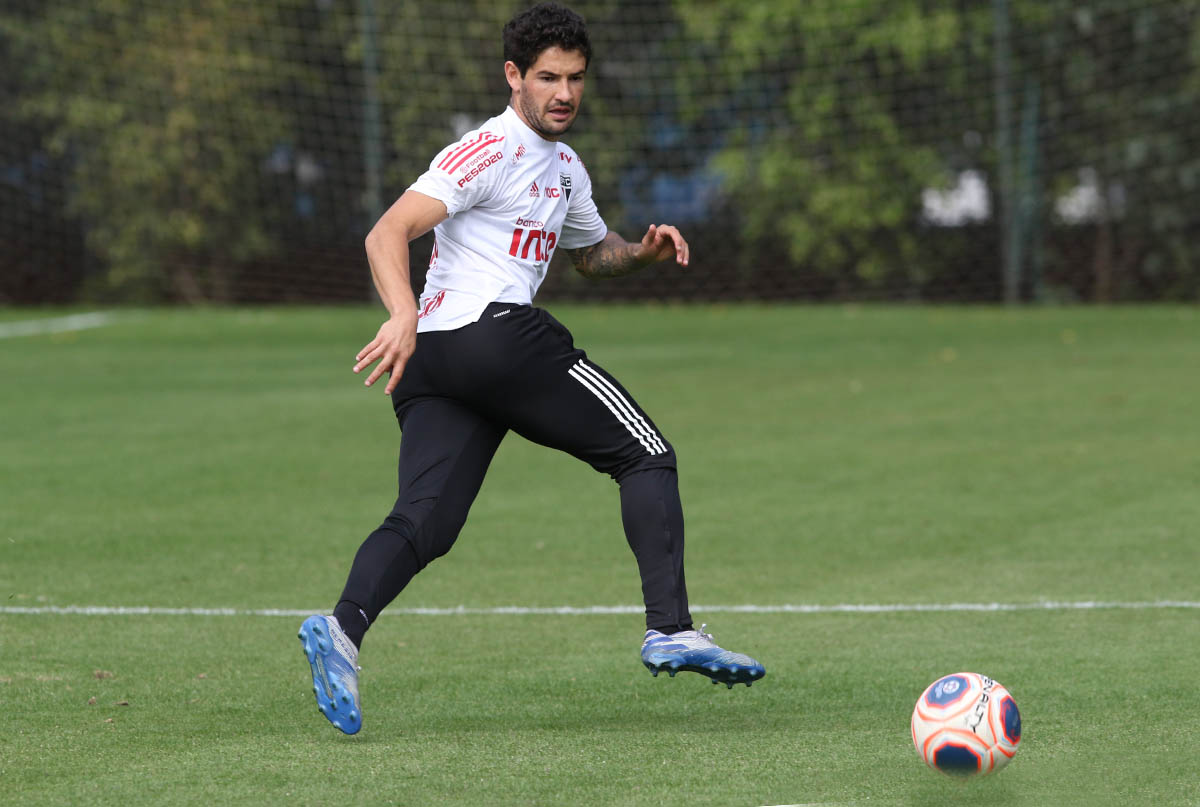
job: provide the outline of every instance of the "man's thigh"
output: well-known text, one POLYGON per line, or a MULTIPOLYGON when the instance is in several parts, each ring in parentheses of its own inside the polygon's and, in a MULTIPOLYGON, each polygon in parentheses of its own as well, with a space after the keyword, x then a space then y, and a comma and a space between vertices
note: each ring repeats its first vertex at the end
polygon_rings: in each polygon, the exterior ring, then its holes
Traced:
POLYGON ((527 323, 513 321, 520 333, 513 341, 521 346, 520 361, 511 365, 500 386, 501 393, 489 395, 479 403, 494 418, 531 441, 570 453, 618 479, 634 468, 675 467, 674 449, 634 398, 613 376, 587 358, 585 352, 575 347, 570 332, 546 312, 534 308, 527 323))
POLYGON ((420 334, 417 350, 393 397, 399 418, 416 402, 435 395, 458 402, 471 412, 501 428, 511 429, 534 442, 569 453, 618 479, 635 469, 675 466, 674 451, 645 411, 619 382, 575 347, 570 332, 544 310, 522 305, 491 304, 477 323, 452 331, 420 334))

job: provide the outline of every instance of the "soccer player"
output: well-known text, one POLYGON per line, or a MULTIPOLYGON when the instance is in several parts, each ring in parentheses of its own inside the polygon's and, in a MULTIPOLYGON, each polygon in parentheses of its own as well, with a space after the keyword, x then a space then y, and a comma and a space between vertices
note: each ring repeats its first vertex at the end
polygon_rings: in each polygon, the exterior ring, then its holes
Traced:
POLYGON ((401 430, 398 497, 391 513, 359 548, 334 613, 306 618, 299 633, 311 669, 318 708, 341 731, 353 735, 362 726, 356 659, 366 630, 415 575, 453 546, 498 445, 510 429, 534 442, 570 453, 610 476, 619 484, 622 523, 640 572, 647 624, 641 659, 651 672, 693 670, 730 687, 760 679, 766 671, 755 659, 721 649, 704 630, 693 629, 684 579, 684 534, 674 449, 622 385, 575 347, 569 330, 531 302, 557 249, 565 249, 578 272, 588 277, 620 276, 666 259, 687 266, 689 246, 675 226, 651 225, 639 242, 628 242, 607 228, 593 201, 589 176, 577 153, 559 140, 576 120, 592 51, 583 18, 556 3, 543 3, 515 16, 503 29, 504 71, 512 92, 508 108, 439 153, 427 169, 378 221, 365 240, 372 277, 390 317, 357 356, 356 373, 375 365, 364 381, 368 387, 389 373, 387 386, 401 430), (425 288, 417 303, 410 289, 408 242, 433 229, 436 237, 425 288))

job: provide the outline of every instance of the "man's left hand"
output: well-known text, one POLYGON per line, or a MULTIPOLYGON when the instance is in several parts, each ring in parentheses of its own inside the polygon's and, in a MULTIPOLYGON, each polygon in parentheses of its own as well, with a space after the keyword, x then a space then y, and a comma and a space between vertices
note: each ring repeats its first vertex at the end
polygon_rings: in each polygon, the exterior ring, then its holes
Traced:
POLYGON ((640 263, 647 265, 672 258, 681 266, 687 266, 690 257, 688 244, 676 227, 669 225, 655 225, 651 224, 635 253, 635 259, 640 263))

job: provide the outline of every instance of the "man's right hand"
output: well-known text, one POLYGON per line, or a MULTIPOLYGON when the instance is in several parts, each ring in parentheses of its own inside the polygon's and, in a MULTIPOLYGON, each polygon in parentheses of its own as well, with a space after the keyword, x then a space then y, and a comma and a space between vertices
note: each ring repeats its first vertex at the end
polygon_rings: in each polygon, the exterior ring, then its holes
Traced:
POLYGON ((391 375, 384 391, 390 395, 400 380, 407 362, 415 350, 417 317, 415 310, 395 315, 382 324, 375 338, 361 349, 356 356, 357 362, 352 370, 357 374, 374 363, 378 362, 365 381, 365 385, 371 387, 385 372, 391 375))

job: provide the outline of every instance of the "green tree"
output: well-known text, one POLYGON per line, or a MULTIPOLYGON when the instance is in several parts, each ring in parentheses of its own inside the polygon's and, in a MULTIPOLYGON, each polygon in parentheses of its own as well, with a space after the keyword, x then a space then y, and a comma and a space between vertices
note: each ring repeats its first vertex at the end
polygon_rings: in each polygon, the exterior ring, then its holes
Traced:
POLYGON ((764 262, 783 260, 827 279, 834 293, 846 295, 920 281, 933 271, 923 251, 919 222, 921 189, 944 182, 948 167, 926 125, 953 69, 963 23, 957 12, 937 3, 881 1, 799 3, 782 0, 705 0, 687 5, 685 39, 702 45, 705 58, 691 61, 680 91, 692 119, 722 113, 731 119, 731 132, 713 164, 723 177, 732 213, 740 223, 743 273, 764 262))
POLYGON ((131 299, 220 299, 228 297, 235 265, 271 251, 273 244, 264 222, 256 178, 261 160, 289 128, 286 112, 273 103, 276 89, 296 72, 286 58, 287 38, 263 32, 288 30, 277 25, 284 5, 261 8, 232 0, 182 0, 174 4, 130 3, 126 0, 48 0, 33 18, 7 15, 0 20, 28 80, 17 114, 49 131, 46 148, 71 166, 69 212, 86 222, 88 246, 108 268, 94 293, 131 299))
POLYGON ((1099 0, 1041 3, 1025 0, 1015 8, 1016 66, 1038 83, 1043 99, 1041 144, 1045 174, 1041 205, 1054 228, 1047 282, 1083 299, 1196 299, 1200 293, 1200 245, 1193 236, 1200 228, 1200 152, 1195 148, 1200 117, 1200 6, 1193 2, 1134 3, 1129 0, 1099 0), (1082 184, 1092 192, 1090 210, 1072 222, 1054 216, 1055 202, 1082 184))
POLYGON ((994 298, 1006 249, 1017 248, 1025 295, 1048 292, 1087 299, 1195 298, 1200 285, 1200 249, 1191 235, 1200 223, 1200 157, 1193 145, 1200 123, 1200 8, 1189 2, 1134 3, 1129 0, 1008 0, 951 7, 922 0, 795 3, 788 0, 704 0, 678 3, 688 24, 683 36, 709 58, 682 62, 680 95, 694 119, 722 109, 735 123, 716 160, 740 234, 743 273, 773 261, 787 261, 796 271, 829 278, 832 293, 857 296, 921 289, 972 260, 988 260, 994 298), (983 172, 993 199, 988 229, 931 228, 921 218, 923 191, 948 185, 968 167, 983 172), (1072 220, 1056 213, 1063 196, 1091 192, 1091 206, 1072 220), (1001 20, 1007 20, 1009 37, 997 36, 1001 20), (982 256, 967 237, 987 246, 982 256))

